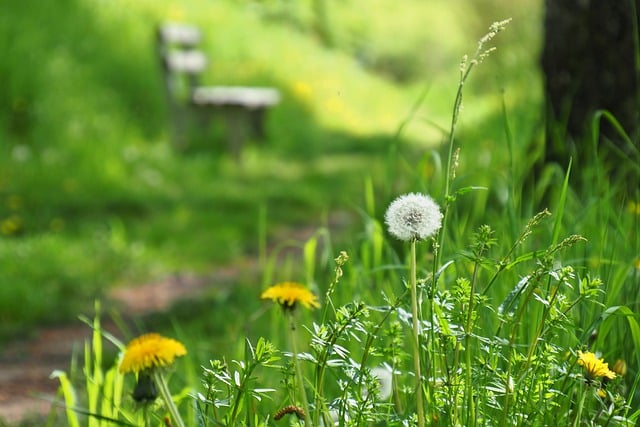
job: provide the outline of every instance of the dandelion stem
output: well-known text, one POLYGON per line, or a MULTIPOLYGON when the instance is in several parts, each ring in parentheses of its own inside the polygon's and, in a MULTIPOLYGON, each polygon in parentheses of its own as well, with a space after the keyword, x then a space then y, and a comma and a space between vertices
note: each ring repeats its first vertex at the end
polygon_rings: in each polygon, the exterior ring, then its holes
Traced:
POLYGON ((293 310, 289 310, 290 330, 290 336, 292 356, 296 372, 296 379, 298 384, 302 406, 304 409, 304 415, 305 425, 311 425, 309 414, 309 407, 304 385, 304 380, 298 357, 296 334, 295 318, 294 315, 293 310))
POLYGON ((158 390, 164 401, 167 408, 177 427, 186 427, 173 401, 172 397, 165 379, 160 369, 153 369, 153 378, 158 388, 158 390))
POLYGON ((410 269, 412 317, 413 336, 414 346, 414 365, 416 388, 416 398, 418 421, 418 427, 424 427, 425 423, 422 392, 422 381, 420 361, 419 321, 418 314, 418 308, 416 268, 416 239, 411 239, 410 269))
POLYGON ((149 417, 149 413, 148 408, 149 405, 145 404, 144 406, 143 404, 143 413, 144 425, 145 427, 149 427, 151 425, 149 417))

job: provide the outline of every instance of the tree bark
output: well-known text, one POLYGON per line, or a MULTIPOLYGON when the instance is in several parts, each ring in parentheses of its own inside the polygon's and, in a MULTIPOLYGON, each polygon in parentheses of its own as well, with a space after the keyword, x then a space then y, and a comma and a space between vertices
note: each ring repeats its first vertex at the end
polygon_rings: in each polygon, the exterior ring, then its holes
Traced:
MULTIPOLYGON (((584 160, 590 150, 587 141, 594 113, 604 108, 613 114, 638 148, 639 107, 638 98, 638 11, 640 7, 640 0, 546 0, 545 35, 541 63, 545 79, 547 122, 546 160, 567 163, 569 156, 584 160)), ((607 138, 623 151, 630 148, 614 129, 603 121, 599 141, 601 150, 603 138, 607 138)))

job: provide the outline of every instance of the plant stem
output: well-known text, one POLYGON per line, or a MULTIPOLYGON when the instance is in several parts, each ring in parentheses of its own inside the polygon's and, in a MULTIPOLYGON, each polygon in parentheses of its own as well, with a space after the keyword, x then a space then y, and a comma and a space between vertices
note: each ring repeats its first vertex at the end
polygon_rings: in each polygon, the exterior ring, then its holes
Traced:
MULTIPOLYGON (((537 282, 538 278, 532 277, 529 281, 528 288, 523 292, 526 292, 519 307, 514 319, 511 323, 513 327, 508 343, 509 352, 514 348, 516 339, 518 334, 518 330, 521 324, 527 306, 536 287, 532 285, 534 281, 537 282)), ((510 353, 507 362, 505 381, 505 399, 503 405, 503 414, 502 425, 507 425, 508 414, 510 409, 512 388, 511 379, 511 375, 514 367, 513 364, 513 358, 510 353)))
POLYGON ((416 268, 416 239, 411 239, 410 269, 411 301, 412 311, 412 319, 414 350, 414 363, 417 413, 418 417, 418 427, 424 427, 425 423, 423 403, 421 376, 420 355, 419 327, 418 308, 416 268))
POLYGON ((158 388, 158 390, 164 401, 171 416, 178 427, 186 427, 174 403, 166 381, 163 376, 161 370, 157 369, 153 369, 153 378, 158 388))
POLYGON ((304 385, 304 379, 302 375, 302 371, 298 359, 297 343, 295 331, 296 331, 295 320, 293 310, 289 310, 290 330, 290 336, 292 356, 296 372, 296 377, 298 384, 302 406, 304 410, 304 417, 305 425, 311 425, 309 407, 304 385))
POLYGON ((143 411, 144 427, 148 427, 151 425, 150 422, 148 408, 149 405, 145 404, 143 407, 143 411))
POLYGON ((581 393, 582 395, 580 399, 578 407, 576 411, 576 417, 573 424, 573 427, 577 427, 580 425, 580 421, 583 409, 586 396, 586 394, 582 388, 581 389, 581 393))
POLYGON ((473 394, 472 373, 471 340, 473 324, 474 297, 478 271, 479 267, 479 261, 476 261, 474 268, 470 291, 466 324, 465 329, 466 380, 467 407, 468 411, 467 424, 469 426, 476 426, 475 403, 473 394))

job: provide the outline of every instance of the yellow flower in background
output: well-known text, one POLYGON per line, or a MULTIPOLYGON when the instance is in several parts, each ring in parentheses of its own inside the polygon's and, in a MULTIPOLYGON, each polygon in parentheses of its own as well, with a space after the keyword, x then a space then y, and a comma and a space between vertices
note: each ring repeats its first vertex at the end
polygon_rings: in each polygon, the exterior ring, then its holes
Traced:
POLYGON ((615 374, 621 376, 625 377, 627 370, 627 366, 626 361, 622 359, 618 359, 614 364, 611 369, 615 374))
POLYGON ((183 21, 185 16, 185 12, 183 8, 180 6, 174 4, 174 5, 169 6, 169 8, 167 12, 168 18, 169 20, 174 21, 183 21))
POLYGON ((317 297, 301 284, 294 282, 284 282, 270 287, 261 294, 261 299, 269 299, 279 304, 286 309, 293 309, 299 303, 310 309, 320 307, 317 297))
POLYGON ((187 351, 183 344, 173 339, 167 338, 155 333, 149 333, 134 339, 127 345, 124 356, 120 364, 119 369, 120 373, 139 373, 143 371, 170 366, 174 362, 175 358, 186 355, 187 351))
POLYGON ((640 215, 640 202, 638 202, 630 201, 627 206, 627 210, 632 214, 636 215, 640 215))
POLYGON ((23 222, 21 218, 17 215, 13 215, 8 218, 0 220, 0 234, 8 236, 15 235, 19 233, 23 230, 23 222))
POLYGON ((293 94, 299 99, 305 102, 307 102, 311 100, 313 96, 313 89, 309 83, 302 81, 295 81, 292 86, 293 94))
POLYGON ((584 368, 586 379, 593 380, 602 377, 612 379, 616 377, 616 373, 609 369, 608 364, 603 361, 603 359, 598 359, 594 353, 590 352, 584 352, 578 351, 578 359, 577 363, 584 368))

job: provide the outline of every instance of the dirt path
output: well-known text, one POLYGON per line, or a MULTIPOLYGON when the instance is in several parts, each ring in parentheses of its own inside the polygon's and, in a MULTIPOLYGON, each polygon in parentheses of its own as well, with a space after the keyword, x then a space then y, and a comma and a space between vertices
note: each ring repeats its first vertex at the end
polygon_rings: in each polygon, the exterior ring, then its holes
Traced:
MULTIPOLYGON (((49 377, 54 370, 68 371, 72 353, 83 350, 84 342, 91 339, 92 331, 88 326, 79 321, 74 324, 40 329, 32 339, 11 342, 0 354, 0 423, 18 423, 26 417, 47 414, 51 409, 50 399, 55 397, 59 381, 49 377)), ((215 283, 232 281, 234 270, 216 270, 216 279, 182 275, 171 277, 161 281, 140 286, 117 288, 110 293, 107 304, 118 308, 132 317, 136 317, 168 310, 171 305, 183 299, 195 298, 215 283)), ((101 327, 117 336, 120 335, 116 326, 108 321, 101 327)), ((109 307, 102 307, 107 311, 109 307)))

